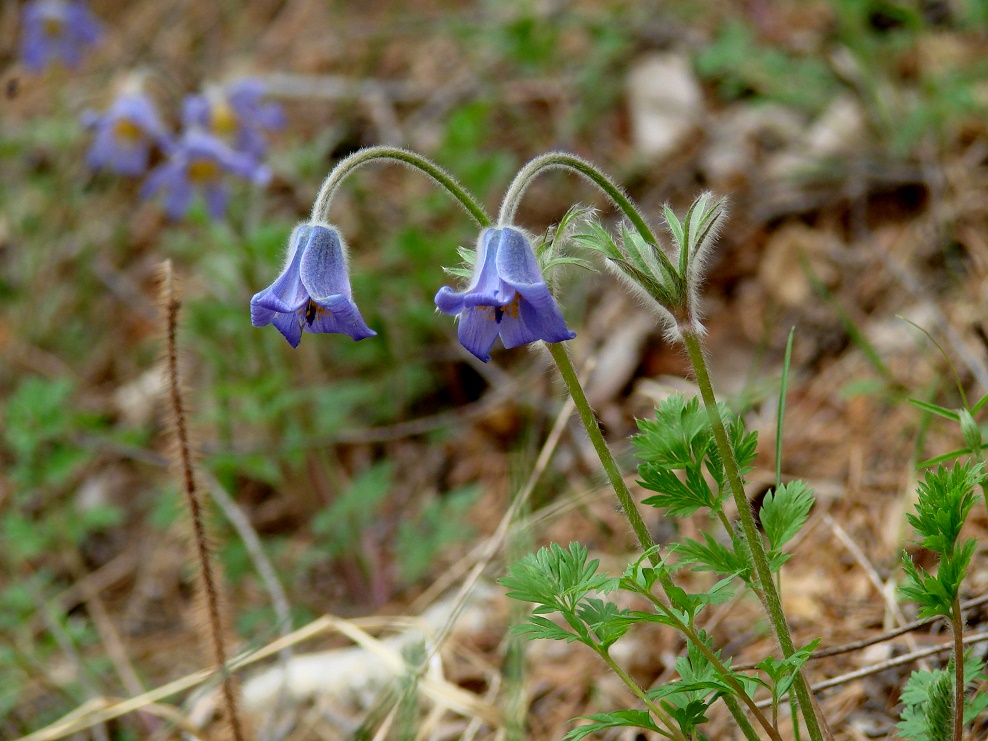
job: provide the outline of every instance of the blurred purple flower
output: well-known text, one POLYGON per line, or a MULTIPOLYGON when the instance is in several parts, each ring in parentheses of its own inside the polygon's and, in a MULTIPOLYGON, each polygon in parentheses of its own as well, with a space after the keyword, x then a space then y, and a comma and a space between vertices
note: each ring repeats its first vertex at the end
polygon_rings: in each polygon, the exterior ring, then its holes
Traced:
POLYGON ((102 34, 101 26, 82 0, 31 0, 22 7, 22 24, 21 57, 27 68, 35 72, 43 70, 53 59, 60 59, 67 67, 75 67, 80 63, 83 47, 97 43, 102 34))
POLYGON ((87 164, 92 169, 107 169, 123 175, 138 176, 146 171, 151 147, 156 145, 166 152, 170 150, 170 139, 156 112, 153 102, 144 93, 137 92, 120 95, 105 113, 86 112, 83 116, 83 124, 96 132, 86 158, 87 164))
POLYGON ((282 128, 286 124, 281 106, 275 103, 264 102, 266 91, 262 82, 253 78, 244 78, 219 89, 211 90, 203 95, 188 96, 185 100, 183 110, 183 122, 188 127, 203 127, 230 143, 235 150, 249 154, 260 160, 265 156, 267 149, 266 132, 282 128))
POLYGON ((224 215, 229 195, 226 174, 232 174, 263 186, 270 178, 270 170, 245 154, 234 152, 217 138, 201 131, 186 131, 172 149, 168 160, 157 167, 151 172, 141 189, 142 197, 147 198, 160 191, 166 191, 164 208, 170 218, 177 220, 184 216, 191 204, 196 189, 201 190, 209 213, 212 218, 219 219, 224 215))
POLYGON ((377 335, 366 324, 353 300, 347 269, 345 247, 336 229, 325 224, 301 224, 291 234, 286 267, 272 285, 255 294, 250 301, 252 326, 262 327, 273 323, 293 347, 298 347, 303 330, 313 333, 340 333, 349 335, 355 341, 377 335))
POLYGON ((511 227, 485 229, 480 236, 472 281, 465 291, 458 293, 445 286, 435 296, 435 304, 442 313, 459 317, 458 336, 464 347, 483 362, 490 361, 489 351, 499 334, 506 349, 542 339, 547 342, 560 342, 574 338, 575 334, 567 328, 563 317, 544 280, 531 244, 523 232, 511 227))

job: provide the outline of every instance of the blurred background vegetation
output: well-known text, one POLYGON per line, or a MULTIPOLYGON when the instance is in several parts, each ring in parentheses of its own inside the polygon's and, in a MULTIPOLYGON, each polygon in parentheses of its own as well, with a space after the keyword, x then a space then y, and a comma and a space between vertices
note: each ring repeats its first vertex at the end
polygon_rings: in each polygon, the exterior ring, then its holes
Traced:
MULTIPOLYGON (((885 531, 899 521, 913 461, 957 446, 899 403, 906 393, 951 405, 942 359, 893 317, 903 312, 941 337, 966 382, 985 390, 988 255, 988 3, 978 0, 517 1, 323 2, 304 0, 91 2, 106 34, 78 68, 29 73, 17 59, 18 2, 0 8, 0 126, 0 736, 12 739, 49 724, 94 697, 123 697, 200 668, 178 491, 166 468, 154 275, 168 257, 185 283, 182 340, 203 468, 245 511, 288 593, 293 628, 322 615, 400 614, 493 527, 532 465, 562 401, 539 354, 501 350, 483 367, 458 347, 453 323, 435 312, 431 299, 477 231, 460 210, 415 174, 393 167, 367 167, 344 184, 331 214, 350 244, 353 291, 375 340, 308 335, 294 352, 275 330, 250 327, 247 301, 279 273, 288 233, 307 214, 322 179, 338 160, 363 146, 389 142, 421 151, 444 165, 493 210, 515 169, 551 148, 577 152, 608 170, 658 220, 662 202, 680 208, 704 188, 731 196, 734 212, 707 289, 716 381, 757 426, 770 424, 773 375, 791 325, 798 325, 785 469, 812 480, 882 568, 893 568, 901 542, 885 531), (137 180, 87 170, 83 110, 106 110, 123 78, 137 70, 169 126, 177 126, 182 97, 212 83, 247 75, 261 79, 288 122, 272 139, 268 187, 238 186, 225 219, 213 222, 199 203, 182 222, 169 222, 156 202, 140 200, 137 180)), ((621 443, 655 401, 656 385, 682 382, 684 363, 608 277, 572 269, 559 287, 578 361, 596 360, 590 392, 611 438, 621 443)), ((610 554, 631 548, 608 503, 593 502, 595 470, 575 429, 540 484, 531 509, 552 514, 519 541, 582 539, 610 554)), ((277 636, 278 619, 242 539, 221 513, 215 524, 239 646, 261 646, 277 636)), ((598 702, 590 678, 575 696, 550 674, 514 709, 525 738, 559 738, 566 721, 598 702), (539 705, 555 695, 559 711, 539 705)), ((864 596, 840 586, 849 566, 835 557, 820 577, 856 605, 853 609, 810 601, 794 620, 813 635, 854 634, 876 621, 864 596)), ((533 187, 519 214, 519 224, 539 234, 577 201, 604 207, 581 182, 553 173, 533 187)), ((890 684, 851 701, 849 709, 888 729, 898 699, 890 684)), ((127 717, 102 728, 103 738, 140 738, 150 734, 147 718, 127 717)), ((498 637, 473 646, 498 672, 509 665, 498 637)), ((635 670, 657 677, 666 661, 656 655, 635 670)))

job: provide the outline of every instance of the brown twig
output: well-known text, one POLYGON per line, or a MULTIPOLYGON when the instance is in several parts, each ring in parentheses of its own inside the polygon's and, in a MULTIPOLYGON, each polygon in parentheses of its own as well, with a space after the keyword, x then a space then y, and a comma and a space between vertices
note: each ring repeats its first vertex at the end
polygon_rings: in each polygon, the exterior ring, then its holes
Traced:
MULTIPOLYGON (((912 622, 890 631, 865 639, 813 652, 808 661, 813 661, 832 656, 847 653, 890 640, 901 635, 918 629, 939 620, 938 616, 912 622)), ((988 594, 961 603, 961 608, 965 610, 988 603, 988 594)), ((735 665, 734 669, 740 671, 754 669, 757 665, 754 663, 735 665)), ((931 654, 922 650, 908 656, 922 657, 931 654)))
POLYGON ((205 600, 210 640, 215 662, 223 677, 222 688, 230 730, 235 741, 244 741, 245 737, 239 715, 233 678, 228 668, 219 590, 213 568, 204 511, 197 485, 190 438, 182 392, 177 343, 178 316, 181 304, 176 290, 170 260, 162 264, 161 299, 165 317, 167 374, 171 424, 178 458, 177 462, 189 510, 200 572, 202 594, 205 600))
MULTIPOLYGON (((954 649, 954 642, 952 641, 945 643, 898 657, 876 664, 812 685, 810 690, 817 692, 837 686, 896 667, 909 664, 923 658, 950 651, 954 649)), ((964 636, 962 643, 968 645, 988 641, 988 632, 964 636)), ((766 707, 771 704, 772 698, 755 702, 758 707, 766 707)))

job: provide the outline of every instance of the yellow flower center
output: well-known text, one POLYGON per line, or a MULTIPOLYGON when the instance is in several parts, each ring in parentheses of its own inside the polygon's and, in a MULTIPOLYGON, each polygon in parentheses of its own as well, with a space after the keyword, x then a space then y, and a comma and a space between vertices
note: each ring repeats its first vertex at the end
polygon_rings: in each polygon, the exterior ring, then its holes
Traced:
POLYGON ((143 139, 144 135, 143 131, 136 123, 129 119, 125 118, 120 118, 114 123, 113 130, 114 137, 128 144, 135 144, 143 139))
POLYGON ((214 181, 218 179, 221 173, 219 165, 213 159, 200 158, 190 161, 187 170, 188 176, 190 180, 201 183, 214 181))
POLYGON ((212 129, 217 135, 224 136, 235 134, 239 127, 239 120, 236 113, 226 100, 222 98, 213 103, 211 108, 210 115, 212 129))
POLYGON ((63 20, 61 18, 54 16, 49 16, 44 18, 42 26, 44 35, 50 38, 56 38, 62 35, 64 26, 63 20))

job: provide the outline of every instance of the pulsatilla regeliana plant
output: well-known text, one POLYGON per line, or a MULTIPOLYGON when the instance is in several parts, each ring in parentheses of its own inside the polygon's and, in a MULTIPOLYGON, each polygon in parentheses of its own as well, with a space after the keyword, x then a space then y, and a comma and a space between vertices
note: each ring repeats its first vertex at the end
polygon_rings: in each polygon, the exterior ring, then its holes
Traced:
MULTIPOLYGON (((746 739, 781 739, 792 732, 781 725, 797 726, 813 741, 833 737, 804 673, 818 641, 796 646, 781 601, 778 572, 791 555, 784 550, 808 520, 814 503, 813 491, 800 481, 783 482, 777 467, 775 488, 764 498, 757 524, 743 489, 755 457, 758 436, 716 399, 707 365, 700 292, 708 259, 726 219, 726 200, 703 192, 681 218, 666 206, 664 214, 666 246, 655 234, 640 210, 606 174, 579 157, 560 152, 538 156, 521 169, 510 184, 496 219, 454 178, 428 158, 402 149, 383 146, 361 150, 338 163, 323 183, 308 220, 291 234, 283 273, 251 299, 251 321, 257 327, 273 324, 295 348, 304 333, 341 333, 360 341, 376 334, 364 323, 351 291, 345 242, 329 216, 332 199, 344 180, 363 165, 381 161, 397 162, 425 174, 461 206, 480 228, 475 250, 460 249, 464 266, 446 270, 467 282, 460 291, 443 285, 434 297, 439 312, 457 318, 459 340, 467 351, 485 363, 498 336, 507 349, 542 340, 557 367, 625 516, 639 543, 640 554, 619 577, 603 575, 581 544, 552 545, 515 563, 501 581, 512 598, 535 604, 532 614, 515 631, 528 637, 575 641, 595 652, 635 694, 637 706, 591 716, 567 735, 568 740, 620 726, 638 727, 677 741, 694 741, 713 704, 722 704, 746 739), (652 310, 667 340, 685 349, 699 388, 700 400, 674 396, 662 401, 653 420, 641 420, 634 440, 642 486, 656 493, 642 502, 679 518, 703 511, 723 532, 672 544, 661 554, 601 432, 564 343, 577 337, 564 319, 565 305, 553 292, 553 271, 566 264, 592 269, 600 259, 652 310), (574 207, 542 239, 532 239, 514 218, 528 186, 541 173, 558 168, 575 172, 603 192, 624 216, 615 229, 595 219, 589 209, 574 207), (738 670, 696 621, 706 607, 729 600, 738 588, 747 591, 762 606, 776 639, 776 651, 752 668, 738 670), (681 632, 688 649, 674 664, 680 678, 654 688, 641 687, 612 658, 611 649, 635 623, 659 623, 681 632), (681 568, 714 572, 720 577, 707 591, 689 592, 675 581, 681 568), (630 593, 650 609, 631 610, 608 598, 615 591, 630 593), (792 713, 780 715, 780 704, 790 698, 792 713)), ((953 598, 928 614, 947 617, 955 628, 954 671, 914 680, 903 697, 905 738, 962 739, 963 726, 988 702, 966 696, 965 690, 982 676, 979 662, 962 657, 960 602, 953 598)), ((953 476, 943 468, 924 484, 923 512, 958 502, 952 524, 962 523, 984 478, 980 464, 953 476)), ((944 583, 907 563, 906 596, 927 605, 944 583)), ((957 588, 971 559, 948 557, 943 577, 957 588)), ((931 527, 921 515, 914 522, 925 539, 931 527)), ((781 448, 781 417, 775 449, 781 448)), ((784 409, 785 379, 779 405, 784 409)))

